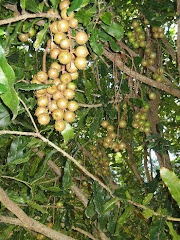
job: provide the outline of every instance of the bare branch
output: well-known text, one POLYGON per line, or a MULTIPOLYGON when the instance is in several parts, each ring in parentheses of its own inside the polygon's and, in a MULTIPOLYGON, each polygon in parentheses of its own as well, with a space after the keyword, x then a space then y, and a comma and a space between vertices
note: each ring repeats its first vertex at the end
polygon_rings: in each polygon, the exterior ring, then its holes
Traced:
MULTIPOLYGON (((134 71, 129 68, 123 63, 119 54, 115 53, 116 55, 116 64, 123 72, 129 76, 142 82, 146 84, 155 88, 160 89, 170 94, 180 98, 180 90, 176 88, 172 88, 166 85, 155 81, 149 78, 134 71)), ((108 51, 105 49, 103 53, 109 60, 114 61, 114 55, 113 53, 108 51)))
POLYGON ((88 203, 88 200, 85 196, 81 190, 82 189, 80 189, 75 185, 73 184, 70 188, 81 202, 82 202, 85 207, 87 207, 88 203))
MULTIPOLYGON (((29 218, 26 214, 26 218, 22 221, 16 218, 9 217, 0 215, 0 222, 11 224, 24 227, 36 232, 40 233, 46 236, 51 239, 56 240, 74 240, 76 239, 67 236, 48 227, 35 220, 31 218, 29 218), (26 223, 25 225, 26 220, 30 220, 30 223, 31 225, 27 227, 26 223)), ((19 207, 18 208, 21 210, 19 207)))
POLYGON ((93 240, 99 240, 95 238, 93 238, 95 237, 91 234, 85 231, 84 230, 77 227, 72 226, 72 229, 78 232, 83 234, 83 235, 88 237, 93 240))
POLYGON ((46 13, 40 13, 32 14, 26 13, 28 14, 25 14, 15 17, 3 20, 0 20, 0 25, 3 25, 15 22, 26 19, 35 18, 62 18, 58 15, 46 13))

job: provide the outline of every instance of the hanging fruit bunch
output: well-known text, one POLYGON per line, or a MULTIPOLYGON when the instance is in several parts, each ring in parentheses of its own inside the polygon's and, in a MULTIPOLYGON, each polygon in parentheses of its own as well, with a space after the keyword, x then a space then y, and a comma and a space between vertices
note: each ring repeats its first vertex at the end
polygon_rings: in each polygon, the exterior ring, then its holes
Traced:
MULTIPOLYGON (((39 71, 33 78, 32 83, 45 84, 51 84, 47 89, 37 90, 35 94, 37 99, 37 108, 35 114, 38 118, 38 122, 42 125, 46 125, 50 122, 51 116, 55 121, 55 129, 60 132, 64 130, 66 126, 66 122, 71 124, 75 119, 75 112, 78 108, 78 103, 74 101, 76 85, 72 81, 78 78, 78 70, 82 70, 86 68, 87 64, 86 58, 88 54, 88 51, 85 44, 88 40, 87 34, 83 31, 75 30, 75 37, 72 36, 72 29, 77 28, 78 24, 78 20, 74 16, 74 11, 69 16, 67 12, 70 5, 69 0, 65 0, 60 2, 59 6, 61 13, 61 20, 55 21, 50 25, 50 29, 51 39, 48 40, 47 44, 47 48, 50 56, 54 61, 51 65, 48 71, 39 71)), ((53 10, 49 10, 50 14, 53 10)), ((53 13, 57 14, 56 12, 53 13)))

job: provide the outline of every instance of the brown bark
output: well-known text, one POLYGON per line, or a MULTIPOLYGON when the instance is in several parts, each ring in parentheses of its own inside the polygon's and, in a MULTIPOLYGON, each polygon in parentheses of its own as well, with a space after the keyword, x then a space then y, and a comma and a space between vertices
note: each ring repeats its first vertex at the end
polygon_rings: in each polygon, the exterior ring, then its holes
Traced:
MULTIPOLYGON (((156 98, 156 99, 149 102, 150 106, 150 110, 148 114, 148 121, 150 122, 153 135, 154 134, 159 134, 158 130, 157 125, 159 122, 158 112, 159 102, 160 101, 159 98, 156 98)), ((156 151, 156 153, 155 151, 159 164, 160 167, 164 167, 170 169, 171 171, 172 167, 169 156, 168 152, 165 153, 167 154, 162 154, 156 151)))
POLYGON ((105 57, 112 61, 116 60, 116 64, 123 72, 129 76, 146 84, 155 88, 160 89, 170 94, 180 98, 180 91, 179 89, 170 87, 162 83, 157 82, 151 79, 132 70, 123 63, 119 54, 110 52, 105 49, 103 53, 105 57))
POLYGON ((180 0, 177 0, 177 15, 178 19, 177 26, 178 30, 177 28, 177 57, 178 65, 179 75, 180 73, 180 0))
POLYGON ((146 177, 147 178, 147 182, 150 182, 150 176, 148 168, 148 160, 147 156, 148 156, 147 152, 147 148, 148 147, 144 146, 144 165, 146 177))
POLYGON ((143 184, 143 180, 139 172, 135 162, 134 160, 132 147, 131 146, 127 141, 128 140, 123 139, 123 140, 126 144, 126 146, 128 154, 130 164, 129 164, 135 176, 140 183, 141 184, 143 184))

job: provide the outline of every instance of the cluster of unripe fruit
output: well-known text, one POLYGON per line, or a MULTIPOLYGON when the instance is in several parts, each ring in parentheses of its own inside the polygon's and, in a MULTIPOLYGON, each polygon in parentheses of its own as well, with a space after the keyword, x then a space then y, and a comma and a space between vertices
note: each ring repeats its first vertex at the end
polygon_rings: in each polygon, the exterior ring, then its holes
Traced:
POLYGON ((145 33, 143 29, 139 24, 138 21, 134 20, 132 23, 132 26, 134 31, 130 31, 127 33, 128 39, 129 37, 129 42, 132 43, 133 47, 136 49, 138 49, 140 47, 144 48, 146 45, 145 37, 145 33))
POLYGON ((141 132, 143 132, 147 134, 151 132, 150 124, 147 120, 147 113, 149 109, 149 105, 145 105, 145 106, 141 108, 139 112, 138 112, 134 115, 134 119, 132 123, 132 126, 137 129, 141 132))
POLYGON ((27 42, 29 38, 32 38, 36 33, 35 27, 34 29, 33 27, 26 33, 22 33, 18 35, 18 39, 22 42, 27 42))
POLYGON ((147 59, 143 59, 142 62, 142 66, 144 67, 148 67, 154 65, 156 57, 157 57, 156 53, 152 51, 152 48, 150 43, 146 43, 145 54, 145 58, 147 59))
POLYGON ((164 72, 163 68, 158 68, 156 72, 156 73, 153 74, 153 79, 157 81, 158 82, 162 82, 163 80, 163 74, 164 72))
MULTIPOLYGON (((116 133, 114 131, 115 129, 113 125, 109 124, 109 122, 105 120, 103 121, 102 121, 101 125, 105 130, 106 128, 107 134, 105 138, 104 137, 103 146, 106 148, 110 148, 114 150, 114 152, 118 152, 122 150, 124 150, 126 149, 126 145, 122 140, 119 144, 119 141, 118 141, 116 133)), ((122 128, 125 128, 126 126, 126 121, 122 120, 119 122, 119 126, 122 128)))
POLYGON ((47 89, 37 90, 35 94, 37 98, 37 103, 38 107, 36 110, 35 114, 38 118, 38 122, 42 125, 47 125, 50 121, 50 113, 55 121, 55 129, 60 132, 64 130, 66 126, 66 122, 71 123, 75 120, 75 112, 78 108, 78 103, 72 99, 75 97, 75 91, 76 85, 71 81, 78 78, 78 70, 83 69, 87 66, 87 62, 86 57, 88 55, 88 51, 84 44, 88 41, 88 37, 86 33, 81 31, 77 32, 75 36, 75 40, 73 43, 73 38, 71 34, 71 28, 76 28, 78 24, 78 20, 74 18, 74 13, 71 13, 69 17, 67 14, 67 10, 70 4, 71 3, 67 0, 60 2, 59 7, 61 11, 62 20, 53 22, 50 26, 50 30, 53 35, 53 39, 48 40, 47 44, 47 48, 51 58, 54 59, 58 59, 58 62, 54 61, 51 65, 47 73, 43 71, 38 72, 33 78, 31 82, 40 84, 43 83, 48 84, 52 84, 47 89), (77 46, 75 50, 73 45, 76 45, 78 44, 81 46, 77 46))
POLYGON ((93 145, 95 146, 91 146, 90 151, 91 155, 95 158, 95 160, 94 164, 95 170, 97 173, 97 174, 102 175, 102 174, 107 176, 107 175, 109 172, 109 162, 108 158, 104 157, 103 155, 104 155, 102 151, 100 149, 98 145, 93 145))
POLYGON ((160 39, 164 38, 164 30, 160 27, 154 26, 156 27, 152 27, 153 36, 156 40, 157 39, 159 38, 160 39))

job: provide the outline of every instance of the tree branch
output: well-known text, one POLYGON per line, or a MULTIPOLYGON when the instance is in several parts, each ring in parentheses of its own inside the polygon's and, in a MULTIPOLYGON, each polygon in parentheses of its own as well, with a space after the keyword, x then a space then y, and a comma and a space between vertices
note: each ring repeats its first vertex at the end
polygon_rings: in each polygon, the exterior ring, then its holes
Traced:
POLYGON ((177 25, 177 55, 178 67, 179 75, 180 73, 180 1, 178 0, 177 1, 177 20, 178 18, 177 25))
POLYGON ((83 235, 88 237, 89 238, 93 240, 99 240, 95 238, 94 239, 93 235, 92 235, 89 233, 85 231, 84 230, 77 227, 72 226, 72 229, 78 232, 83 234, 83 235))
POLYGON ((5 191, 1 188, 0 189, 0 200, 5 207, 10 211, 17 216, 18 219, 0 216, 0 221, 2 222, 6 222, 8 223, 17 225, 22 226, 31 230, 42 234, 54 240, 74 240, 74 239, 65 235, 61 233, 51 229, 35 220, 27 216, 24 211, 13 202, 7 195, 5 191))
POLYGON ((2 20, 0 20, 0 25, 3 25, 15 22, 26 19, 35 18, 59 18, 57 19, 61 18, 60 15, 51 14, 47 13, 41 13, 31 14, 27 13, 27 14, 20 15, 16 17, 11 18, 2 20))
POLYGON ((119 54, 115 53, 116 54, 116 57, 114 57, 114 54, 114 53, 110 52, 105 49, 104 48, 104 53, 103 51, 104 56, 108 58, 109 60, 114 61, 114 58, 116 59, 116 64, 123 72, 129 76, 142 82, 146 84, 155 88, 160 89, 170 94, 180 98, 180 90, 176 88, 172 88, 166 85, 155 81, 134 71, 129 68, 123 63, 119 54))

